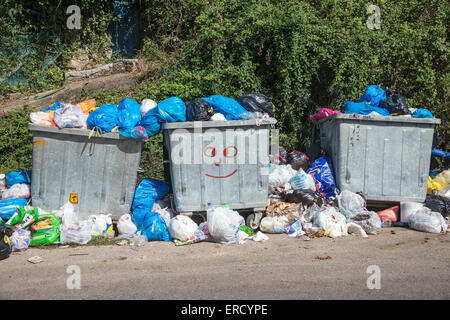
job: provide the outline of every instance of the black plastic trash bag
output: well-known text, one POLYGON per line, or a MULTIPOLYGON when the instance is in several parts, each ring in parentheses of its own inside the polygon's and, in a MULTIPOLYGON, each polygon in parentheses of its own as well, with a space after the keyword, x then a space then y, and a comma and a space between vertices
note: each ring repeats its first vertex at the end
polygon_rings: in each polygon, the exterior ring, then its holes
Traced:
POLYGON ((283 193, 281 197, 282 201, 286 202, 297 203, 302 203, 302 204, 307 206, 308 207, 314 204, 314 203, 318 205, 320 207, 323 203, 323 199, 312 191, 308 190, 294 190, 293 192, 287 193, 283 193))
POLYGON ((426 196, 425 207, 426 207, 432 210, 432 211, 441 213, 444 218, 448 216, 450 213, 450 199, 437 195, 428 195, 426 196))
POLYGON ((269 98, 263 94, 259 93, 255 93, 251 94, 243 95, 237 99, 238 103, 242 106, 248 111, 253 113, 254 112, 268 113, 271 118, 274 114, 274 106, 271 98, 269 98))
POLYGON ((410 114, 410 112, 407 106, 406 99, 405 97, 397 94, 394 94, 392 90, 388 89, 386 92, 386 99, 381 101, 379 105, 379 107, 384 108, 388 110, 390 114, 395 115, 401 115, 410 114))
POLYGON ((12 230, 3 225, 0 225, 0 260, 7 259, 12 251, 12 247, 11 243, 10 238, 12 234, 12 230))
POLYGON ((215 113, 213 108, 209 103, 204 100, 200 98, 196 98, 186 104, 186 121, 206 121, 210 120, 211 116, 215 113))
POLYGON ((306 154, 303 153, 295 150, 295 151, 290 152, 288 156, 288 162, 294 170, 299 170, 300 168, 304 170, 305 171, 305 173, 308 168, 309 164, 309 159, 306 154))

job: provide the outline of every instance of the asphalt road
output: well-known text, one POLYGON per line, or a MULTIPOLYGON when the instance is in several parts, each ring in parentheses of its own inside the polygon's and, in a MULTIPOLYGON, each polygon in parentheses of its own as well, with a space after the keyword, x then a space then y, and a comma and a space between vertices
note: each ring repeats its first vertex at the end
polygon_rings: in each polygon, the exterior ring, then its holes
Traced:
POLYGON ((14 253, 7 259, 0 262, 0 299, 223 299, 227 300, 266 299, 288 299, 292 300, 315 299, 450 299, 450 233, 437 235, 400 228, 386 228, 378 235, 364 239, 354 235, 337 239, 319 238, 306 241, 301 238, 291 238, 286 235, 268 235, 270 239, 263 243, 249 241, 240 245, 223 245, 215 243, 201 243, 178 247, 168 242, 148 242, 141 247, 110 245, 44 249, 30 248, 23 252, 14 253), (368 289, 367 280, 376 274, 366 272, 371 264, 379 267, 380 289, 368 289), (36 255, 43 257, 43 262, 34 265, 26 259, 36 255), (80 271, 79 283, 74 276, 73 270, 80 271), (67 282, 71 288, 80 284, 80 289, 68 289, 67 282), (316 257, 332 257, 321 260, 316 257))

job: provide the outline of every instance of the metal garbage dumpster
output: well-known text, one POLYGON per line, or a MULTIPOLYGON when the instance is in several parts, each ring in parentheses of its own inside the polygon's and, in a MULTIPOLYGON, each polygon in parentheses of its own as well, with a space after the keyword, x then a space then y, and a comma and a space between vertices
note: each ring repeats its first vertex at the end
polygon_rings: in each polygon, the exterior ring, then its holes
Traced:
POLYGON ((337 188, 354 192, 361 192, 365 195, 367 200, 378 201, 404 201, 423 202, 426 197, 427 183, 428 179, 433 138, 435 127, 440 124, 440 119, 428 118, 416 118, 400 116, 378 116, 347 114, 335 114, 319 121, 321 145, 332 159, 337 188))
POLYGON ((78 216, 83 219, 92 214, 111 214, 114 220, 119 218, 122 214, 129 213, 133 200, 142 147, 142 141, 125 138, 116 133, 107 133, 99 137, 94 136, 88 139, 90 131, 82 129, 60 129, 53 127, 29 124, 28 129, 33 133, 33 146, 31 196, 33 205, 48 210, 58 209, 68 201, 72 203, 78 216))
POLYGON ((233 210, 250 209, 254 212, 261 213, 267 205, 268 193, 268 173, 270 129, 277 121, 272 118, 266 119, 219 121, 204 121, 168 123, 163 124, 164 143, 168 156, 168 161, 170 169, 170 178, 176 211, 186 215, 207 210, 209 206, 217 206, 230 205, 233 210))

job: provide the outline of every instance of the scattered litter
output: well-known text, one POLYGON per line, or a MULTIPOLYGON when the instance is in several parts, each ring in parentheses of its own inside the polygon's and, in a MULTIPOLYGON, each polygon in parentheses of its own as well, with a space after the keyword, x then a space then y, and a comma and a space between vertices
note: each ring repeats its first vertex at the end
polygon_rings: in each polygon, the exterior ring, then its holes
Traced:
POLYGON ((321 256, 316 256, 315 259, 322 260, 328 260, 333 258, 331 256, 319 257, 321 256))
POLYGON ((39 263, 43 261, 43 258, 42 258, 38 256, 34 256, 27 259, 27 261, 31 263, 35 264, 39 263))
POLYGON ((120 246, 123 246, 128 244, 128 241, 126 240, 122 240, 116 243, 116 244, 120 246))

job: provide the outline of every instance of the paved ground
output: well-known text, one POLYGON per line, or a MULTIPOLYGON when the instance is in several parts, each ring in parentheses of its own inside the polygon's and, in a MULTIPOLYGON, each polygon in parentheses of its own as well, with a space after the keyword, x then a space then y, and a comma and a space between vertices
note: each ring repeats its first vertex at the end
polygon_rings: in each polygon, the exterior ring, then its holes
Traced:
POLYGON ((290 238, 286 235, 269 235, 270 239, 265 244, 249 241, 241 245, 222 245, 214 243, 201 243, 177 248, 173 243, 149 242, 142 247, 122 246, 115 245, 44 249, 31 248, 21 253, 14 253, 7 259, 0 262, 0 299, 227 299, 436 299, 450 299, 450 233, 438 235, 419 232, 402 228, 387 228, 379 235, 363 239, 353 235, 339 239, 321 238, 308 241, 290 238), (81 273, 81 290, 67 290, 67 267, 72 265, 79 265, 81 273), (381 273, 381 289, 368 290, 366 281, 371 275, 366 272, 369 265, 378 265, 381 273), (35 255, 40 256, 45 260, 38 264, 30 264, 26 259, 35 255), (332 256, 327 260, 314 259, 316 256, 332 256))

